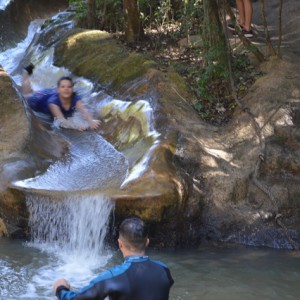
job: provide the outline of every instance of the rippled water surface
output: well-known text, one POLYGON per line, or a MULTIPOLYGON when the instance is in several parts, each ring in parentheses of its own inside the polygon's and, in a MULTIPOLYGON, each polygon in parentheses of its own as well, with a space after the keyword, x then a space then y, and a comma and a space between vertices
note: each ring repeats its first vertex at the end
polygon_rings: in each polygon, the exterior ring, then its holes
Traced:
MULTIPOLYGON (((170 299, 174 300, 185 299, 193 300, 200 299, 226 299, 299 299, 300 287, 300 254, 292 252, 264 249, 228 247, 211 247, 202 247, 197 250, 173 251, 149 251, 151 258, 161 260, 168 264, 175 280, 175 284, 171 291, 170 299)), ((101 259, 87 266, 79 257, 70 257, 68 261, 61 259, 59 253, 47 253, 32 247, 23 242, 0 239, 0 266, 1 270, 0 289, 0 299, 30 299, 34 300, 49 299, 55 299, 52 292, 52 282, 60 277, 67 277, 75 289, 85 284, 99 272, 123 261, 118 251, 111 251, 101 257, 101 259)))

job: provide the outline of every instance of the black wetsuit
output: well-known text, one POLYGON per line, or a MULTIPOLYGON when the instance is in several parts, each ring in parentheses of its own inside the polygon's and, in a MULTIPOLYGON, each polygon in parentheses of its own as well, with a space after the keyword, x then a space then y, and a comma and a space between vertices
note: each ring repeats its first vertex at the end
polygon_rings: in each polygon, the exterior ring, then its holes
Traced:
POLYGON ((160 262, 151 260, 146 256, 130 256, 125 258, 124 263, 100 274, 87 286, 77 292, 73 292, 63 286, 59 286, 56 291, 56 296, 61 300, 101 300, 107 297, 111 300, 167 300, 169 297, 169 291, 174 282, 172 278, 169 270, 166 265, 160 262))

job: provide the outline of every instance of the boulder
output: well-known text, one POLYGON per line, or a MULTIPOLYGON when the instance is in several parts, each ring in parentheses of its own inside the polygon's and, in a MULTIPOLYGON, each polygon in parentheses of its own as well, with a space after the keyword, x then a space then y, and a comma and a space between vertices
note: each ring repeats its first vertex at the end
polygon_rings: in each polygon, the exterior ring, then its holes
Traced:
POLYGON ((26 209, 24 205, 24 198, 22 195, 18 194, 13 195, 11 191, 8 188, 7 184, 13 177, 21 161, 22 169, 28 157, 25 150, 29 140, 30 130, 30 125, 26 115, 24 106, 22 102, 23 100, 18 93, 14 84, 9 76, 4 70, 0 68, 0 98, 1 104, 0 121, 1 125, 0 134, 0 167, 1 171, 0 182, 0 217, 2 217, 2 228, 5 228, 6 235, 10 235, 9 224, 17 227, 22 223, 19 218, 26 218, 26 209), (10 164, 11 168, 8 167, 10 164))

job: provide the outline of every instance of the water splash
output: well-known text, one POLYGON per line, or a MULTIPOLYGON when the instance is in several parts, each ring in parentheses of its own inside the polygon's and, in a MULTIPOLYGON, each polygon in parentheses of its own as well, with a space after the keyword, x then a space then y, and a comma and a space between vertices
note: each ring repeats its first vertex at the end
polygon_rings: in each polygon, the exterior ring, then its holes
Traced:
POLYGON ((110 189, 118 189, 126 177, 128 169, 128 163, 124 156, 119 152, 108 142, 95 132, 81 132, 69 130, 59 132, 70 144, 70 154, 67 158, 58 161, 51 165, 45 173, 39 176, 19 181, 13 182, 13 186, 17 188, 33 190, 43 193, 57 191, 80 191, 93 190, 104 191, 110 189))
POLYGON ((99 195, 80 195, 68 196, 59 200, 55 200, 50 197, 30 195, 26 196, 26 201, 30 217, 29 220, 29 225, 31 232, 31 241, 29 245, 56 256, 63 263, 65 270, 72 266, 73 271, 75 266, 80 269, 83 265, 88 269, 98 268, 100 262, 107 258, 105 250, 104 239, 106 235, 110 213, 114 206, 114 202, 106 196, 98 194, 99 195))
POLYGON ((0 10, 5 10, 5 9, 11 1, 12 0, 0 0, 0 10))
POLYGON ((37 297, 41 294, 45 295, 42 299, 53 299, 51 288, 53 282, 59 278, 66 278, 72 282, 72 287, 81 287, 87 284, 99 271, 103 269, 112 255, 111 251, 105 247, 105 237, 107 233, 109 217, 114 206, 114 202, 109 198, 99 194, 95 195, 67 196, 60 200, 54 198, 32 195, 27 195, 26 202, 30 216, 29 221, 29 225, 31 232, 31 241, 27 245, 48 254, 42 262, 37 262, 38 265, 44 265, 37 268, 30 281, 24 289, 23 299, 31 299, 37 297))
MULTIPOLYGON (((40 31, 40 27, 44 21, 39 19, 31 22, 29 27, 28 30, 28 34, 26 38, 22 41, 14 48, 9 49, 1 53, 0 54, 0 65, 10 74, 17 70, 26 50, 33 39, 34 35, 38 32, 40 31)), ((21 83, 21 78, 20 74, 18 74, 12 78, 19 84, 21 83)))

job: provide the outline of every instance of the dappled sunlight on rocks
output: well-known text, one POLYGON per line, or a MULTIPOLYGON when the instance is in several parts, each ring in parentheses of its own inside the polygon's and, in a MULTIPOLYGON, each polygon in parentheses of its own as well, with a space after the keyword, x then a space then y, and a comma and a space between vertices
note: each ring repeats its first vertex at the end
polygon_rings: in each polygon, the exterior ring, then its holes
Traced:
POLYGON ((218 164, 214 157, 211 156, 207 156, 203 155, 202 160, 206 165, 213 168, 217 168, 218 166, 218 164))
POLYGON ((218 170, 213 170, 206 173, 208 174, 208 175, 213 177, 216 176, 220 176, 227 177, 231 175, 227 172, 226 174, 224 171, 218 170))
POLYGON ((103 31, 95 30, 85 31, 87 30, 80 32, 73 35, 67 40, 66 45, 67 48, 71 48, 74 47, 79 46, 80 42, 81 39, 90 40, 91 40, 91 42, 96 40, 101 41, 101 39, 105 39, 110 38, 113 36, 107 32, 103 31))
POLYGON ((213 149, 205 148, 203 149, 209 154, 219 159, 222 159, 226 161, 231 161, 233 157, 233 155, 222 150, 213 149))

